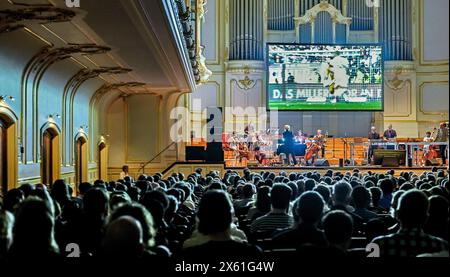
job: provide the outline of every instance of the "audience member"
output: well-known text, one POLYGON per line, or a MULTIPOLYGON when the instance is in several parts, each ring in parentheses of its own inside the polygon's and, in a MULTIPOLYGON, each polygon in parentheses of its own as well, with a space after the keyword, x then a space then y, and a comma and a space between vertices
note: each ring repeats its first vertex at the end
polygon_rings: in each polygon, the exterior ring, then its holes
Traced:
POLYGON ((380 247, 380 253, 381 257, 415 257, 421 254, 432 253, 436 253, 444 251, 448 251, 448 243, 436 237, 424 233, 423 229, 428 218, 429 202, 425 194, 418 190, 410 190, 401 196, 397 212, 397 216, 400 223, 401 227, 398 233, 386 236, 376 238, 372 241, 380 247))

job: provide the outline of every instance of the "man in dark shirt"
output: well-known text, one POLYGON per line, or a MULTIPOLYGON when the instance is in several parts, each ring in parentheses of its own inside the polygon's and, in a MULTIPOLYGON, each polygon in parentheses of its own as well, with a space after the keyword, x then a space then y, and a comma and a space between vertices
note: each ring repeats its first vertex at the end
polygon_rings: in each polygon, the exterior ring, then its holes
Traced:
POLYGON ((416 257, 422 254, 433 254, 448 251, 448 243, 441 239, 424 233, 423 229, 428 217, 429 201, 427 197, 422 191, 416 190, 410 190, 402 195, 400 199, 399 207, 397 211, 397 216, 400 222, 401 229, 395 234, 376 238, 372 241, 380 247, 380 257, 416 257))
POLYGON ((292 217, 288 213, 288 211, 292 194, 292 189, 288 186, 284 184, 277 184, 272 187, 270 198, 271 196, 271 202, 272 210, 267 214, 257 219, 251 224, 250 229, 254 236, 258 233, 272 233, 277 230, 286 229, 292 227, 294 221, 292 217))
POLYGON ((294 212, 297 218, 296 227, 276 234, 273 238, 273 248, 283 249, 290 248, 297 248, 300 246, 307 244, 319 247, 327 247, 328 243, 323 232, 316 227, 322 216, 324 207, 324 201, 320 194, 316 192, 310 191, 301 195, 301 196, 296 202, 294 206, 295 207, 294 212))
POLYGON ((379 140, 381 138, 379 133, 376 131, 376 127, 372 127, 370 132, 368 136, 368 139, 371 140, 379 140))
POLYGON ((397 138, 397 132, 394 130, 392 125, 389 125, 387 130, 384 133, 384 138, 387 140, 393 140, 397 138))
POLYGON ((354 213, 360 216, 364 221, 366 223, 370 220, 378 218, 378 215, 368 209, 370 205, 371 196, 369 190, 363 186, 358 186, 354 188, 353 187, 352 196, 353 202, 355 210, 354 213))
POLYGON ((210 261, 224 261, 228 259, 239 260, 258 257, 261 251, 258 247, 251 246, 236 240, 230 235, 230 230, 233 217, 232 210, 232 204, 225 192, 216 190, 210 190, 202 198, 199 205, 198 216, 199 221, 198 226, 198 231, 207 237, 208 242, 198 246, 186 248, 181 255, 183 259, 190 260, 199 260, 206 259, 210 261))
MULTIPOLYGON (((380 140, 381 138, 380 134, 376 131, 376 127, 373 126, 370 131, 368 137, 369 141, 376 140, 380 140)), ((372 161, 374 150, 378 147, 375 145, 370 145, 369 147, 369 151, 368 156, 369 162, 370 164, 371 159, 372 161)))
POLYGON ((297 163, 295 155, 294 147, 294 143, 295 137, 291 130, 289 125, 285 125, 285 130, 283 134, 283 139, 285 146, 285 153, 287 161, 287 163, 290 163, 290 158, 289 156, 291 155, 295 166, 297 163))

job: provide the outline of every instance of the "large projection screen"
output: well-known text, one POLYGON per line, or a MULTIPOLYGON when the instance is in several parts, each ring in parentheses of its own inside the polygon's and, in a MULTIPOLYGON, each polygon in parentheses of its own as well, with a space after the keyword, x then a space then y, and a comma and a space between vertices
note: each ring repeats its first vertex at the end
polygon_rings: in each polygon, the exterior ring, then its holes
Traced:
POLYGON ((383 111, 384 107, 383 80, 383 50, 381 45, 313 45, 291 44, 277 44, 269 43, 267 47, 267 110, 292 111, 383 111))

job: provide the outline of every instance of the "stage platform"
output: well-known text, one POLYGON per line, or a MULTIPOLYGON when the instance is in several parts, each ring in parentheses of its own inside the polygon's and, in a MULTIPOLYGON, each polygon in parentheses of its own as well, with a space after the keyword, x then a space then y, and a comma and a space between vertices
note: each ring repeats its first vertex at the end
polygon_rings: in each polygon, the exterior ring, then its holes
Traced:
MULTIPOLYGON (((430 172, 434 167, 398 167, 390 168, 378 166, 354 166, 340 167, 336 166, 320 167, 308 166, 310 167, 301 167, 287 166, 285 167, 247 167, 252 171, 258 172, 261 171, 269 171, 277 173, 282 172, 290 173, 294 172, 301 173, 314 171, 320 173, 321 175, 325 174, 329 170, 336 172, 340 172, 344 173, 353 171, 354 169, 358 169, 362 173, 372 172, 375 173, 385 173, 389 170, 394 169, 396 176, 399 176, 401 172, 413 172, 418 175, 420 175, 424 172, 430 172)), ((226 169, 234 170, 239 172, 244 170, 246 168, 238 167, 227 167, 226 169)), ((447 167, 435 167, 439 169, 447 170, 447 167)))
MULTIPOLYGON (((211 171, 218 171, 222 175, 228 170, 237 171, 240 175, 247 168, 254 172, 268 171, 276 173, 285 172, 289 174, 294 172, 299 173, 314 171, 320 173, 321 175, 325 174, 328 170, 338 171, 344 173, 353 171, 354 168, 359 169, 361 173, 366 173, 370 171, 374 173, 385 173, 389 170, 393 169, 395 171, 395 175, 398 176, 402 172, 412 172, 420 176, 424 172, 430 172, 434 167, 398 167, 390 168, 379 166, 352 166, 340 167, 336 166, 320 167, 308 166, 310 167, 290 166, 268 167, 263 166, 247 167, 227 167, 225 162, 212 163, 198 162, 176 162, 162 172, 165 177, 169 176, 173 173, 181 172, 187 176, 192 173, 198 168, 202 168, 204 174, 205 174, 211 171)), ((447 170, 449 167, 438 167, 435 167, 442 170, 447 170)))

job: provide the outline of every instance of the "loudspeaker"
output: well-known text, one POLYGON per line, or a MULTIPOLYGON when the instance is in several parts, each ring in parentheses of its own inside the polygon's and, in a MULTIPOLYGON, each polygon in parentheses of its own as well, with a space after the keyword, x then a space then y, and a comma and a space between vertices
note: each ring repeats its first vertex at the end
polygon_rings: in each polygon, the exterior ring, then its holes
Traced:
POLYGON ((207 142, 206 157, 206 161, 209 162, 224 162, 224 153, 223 149, 222 144, 221 142, 209 142, 208 144, 207 142))
POLYGON ((329 167, 330 165, 328 160, 324 159, 318 159, 314 164, 314 166, 319 167, 329 167))
POLYGON ((339 159, 339 167, 342 167, 340 168, 344 167, 344 159, 340 158, 342 159, 339 159))
POLYGON ((383 158, 382 167, 399 167, 399 161, 398 157, 394 156, 384 156, 383 158))
POLYGON ((204 161, 205 159, 205 150, 203 146, 186 146, 185 155, 186 153, 186 161, 204 161))
POLYGON ((222 120, 222 108, 220 107, 208 107, 207 110, 207 142, 210 143, 218 142, 222 143, 222 135, 223 131, 222 120))

